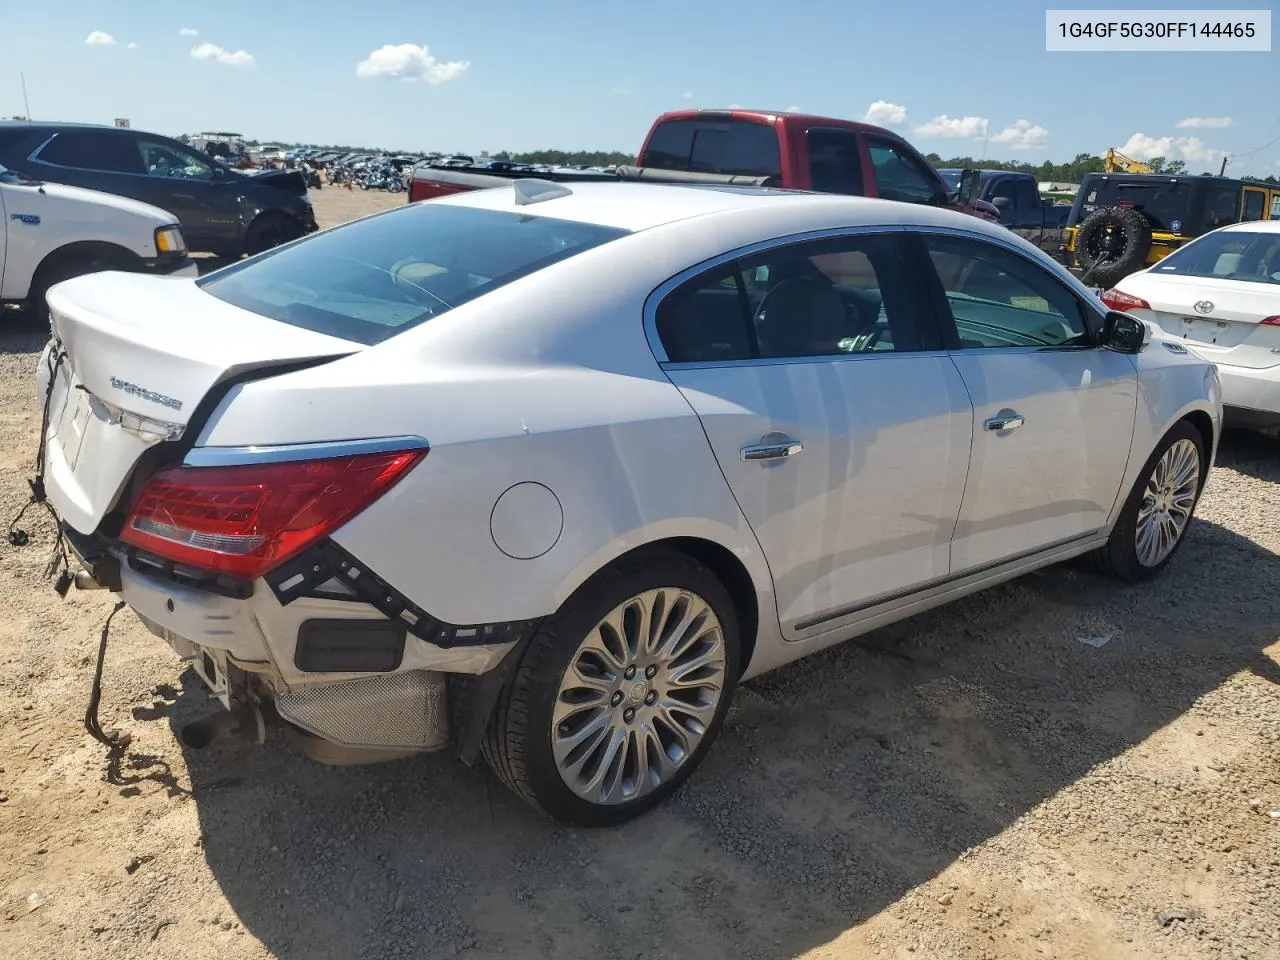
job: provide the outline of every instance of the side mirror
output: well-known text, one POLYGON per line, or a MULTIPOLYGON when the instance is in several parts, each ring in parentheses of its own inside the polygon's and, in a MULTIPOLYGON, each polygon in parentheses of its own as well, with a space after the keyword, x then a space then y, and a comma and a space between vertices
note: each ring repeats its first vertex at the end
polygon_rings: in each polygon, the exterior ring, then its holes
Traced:
POLYGON ((1003 211, 1012 204, 1011 198, 1004 196, 997 196, 992 199, 992 203, 1003 211))
POLYGON ((1116 310, 1109 310, 1105 316, 1101 340, 1103 346, 1119 353, 1134 354, 1141 353, 1150 343, 1152 336, 1152 328, 1142 320, 1116 310))
POLYGON ((957 194, 957 199, 961 205, 970 206, 980 195, 980 188, 981 170, 968 168, 962 171, 957 194))

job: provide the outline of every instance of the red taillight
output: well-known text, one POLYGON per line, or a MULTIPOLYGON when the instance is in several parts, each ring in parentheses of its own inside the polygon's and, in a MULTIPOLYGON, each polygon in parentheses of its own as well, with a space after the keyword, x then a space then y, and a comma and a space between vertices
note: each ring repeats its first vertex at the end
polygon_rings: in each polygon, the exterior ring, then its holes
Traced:
POLYGON ((1144 299, 1130 295, 1113 288, 1103 291, 1099 296, 1103 303, 1111 309, 1123 312, 1132 309, 1150 309, 1150 304, 1144 299))
POLYGON ((1259 322, 1264 325, 1280 326, 1280 315, 1265 317, 1259 322))
POLYGON ((158 472, 149 479, 133 505, 121 535, 122 542, 181 564, 253 580, 306 549, 377 500, 427 453, 423 449, 280 463, 211 467, 179 467, 158 472))

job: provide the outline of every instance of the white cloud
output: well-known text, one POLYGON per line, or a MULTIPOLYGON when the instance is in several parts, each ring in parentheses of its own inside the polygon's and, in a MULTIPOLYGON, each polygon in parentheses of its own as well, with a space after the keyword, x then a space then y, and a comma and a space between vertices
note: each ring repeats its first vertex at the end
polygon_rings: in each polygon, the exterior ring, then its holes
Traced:
POLYGON ((1048 130, 1042 126, 1023 119, 1017 119, 1015 123, 991 137, 992 142, 1009 145, 1013 150, 1027 150, 1039 148, 1045 145, 1048 137, 1048 130))
POLYGON ((197 36, 199 31, 194 28, 184 27, 179 29, 178 34, 179 36, 190 37, 197 36))
POLYGON ((969 138, 976 139, 982 137, 988 125, 987 118, 969 115, 961 118, 952 118, 944 114, 935 117, 926 123, 915 128, 915 133, 923 137, 948 139, 969 138))
POLYGON ((1182 129, 1223 129, 1232 125, 1233 119, 1227 115, 1217 117, 1188 117, 1177 122, 1176 127, 1182 129))
POLYGON ((193 48, 190 52, 190 57, 200 60, 212 60, 230 66, 239 66, 248 65, 254 63, 254 57, 245 50, 229 51, 213 43, 205 42, 193 48))
POLYGON ((690 90, 691 91, 685 91, 681 96, 685 99, 692 99, 694 96, 694 92, 690 90))
POLYGON ((131 42, 127 44, 127 49, 134 50, 139 48, 137 42, 131 42))
POLYGON ((407 43, 396 45, 385 45, 371 52, 367 58, 358 64, 356 72, 359 78, 389 77, 415 81, 420 80, 435 85, 458 79, 469 69, 470 61, 453 61, 443 62, 432 56, 426 46, 407 43))
POLYGON ((801 106, 792 105, 787 107, 785 112, 792 113, 803 113, 801 106))
POLYGON ((88 36, 84 42, 90 45, 116 45, 117 41, 112 35, 99 30, 94 30, 88 36))
POLYGON ((727 109, 733 110, 738 109, 745 109, 741 104, 731 103, 727 109))
POLYGON ((905 122, 907 115, 907 107, 883 100, 878 100, 870 104, 863 117, 864 122, 886 127, 899 125, 905 122))
POLYGON ((1139 160, 1148 160, 1155 157, 1163 157, 1167 159, 1180 159, 1191 163, 1199 162, 1210 163, 1221 159, 1226 154, 1222 150, 1208 147, 1198 138, 1193 136, 1181 137, 1152 137, 1140 132, 1132 135, 1118 151, 1139 160))

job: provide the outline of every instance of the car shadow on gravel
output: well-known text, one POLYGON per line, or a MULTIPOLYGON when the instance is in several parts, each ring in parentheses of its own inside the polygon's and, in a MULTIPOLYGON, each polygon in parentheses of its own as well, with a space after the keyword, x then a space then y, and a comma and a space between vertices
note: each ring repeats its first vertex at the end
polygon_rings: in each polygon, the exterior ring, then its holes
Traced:
MULTIPOLYGON (((220 747, 188 757, 207 861, 240 920, 276 957, 315 960, 440 956, 593 958, 785 958, 822 944, 890 905, 1057 792, 1167 725, 1239 670, 1276 674, 1263 650, 1280 632, 1279 557, 1222 526, 1202 519, 1165 575, 1141 587, 1124 587, 1071 565, 1043 571, 802 661, 740 688, 724 734, 701 770, 665 807, 617 830, 582 831, 551 824, 513 798, 489 775, 442 755, 371 767, 327 768, 308 762, 283 737, 253 748, 220 747), (1231 606, 1196 602, 1206 583, 1232 584, 1231 606), (1080 640, 1110 636, 1101 647, 1080 640)), ((208 708, 193 686, 173 706, 175 728, 208 708)), ((1174 762, 1206 763, 1191 751, 1174 762)))

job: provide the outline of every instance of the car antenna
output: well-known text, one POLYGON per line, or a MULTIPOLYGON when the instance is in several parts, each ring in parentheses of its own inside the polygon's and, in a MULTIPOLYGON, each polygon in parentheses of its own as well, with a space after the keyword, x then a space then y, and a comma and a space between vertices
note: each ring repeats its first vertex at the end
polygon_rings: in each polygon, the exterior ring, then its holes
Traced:
POLYGON ((574 195, 567 186, 550 181, 533 178, 518 179, 513 182, 516 205, 525 205, 574 195))

